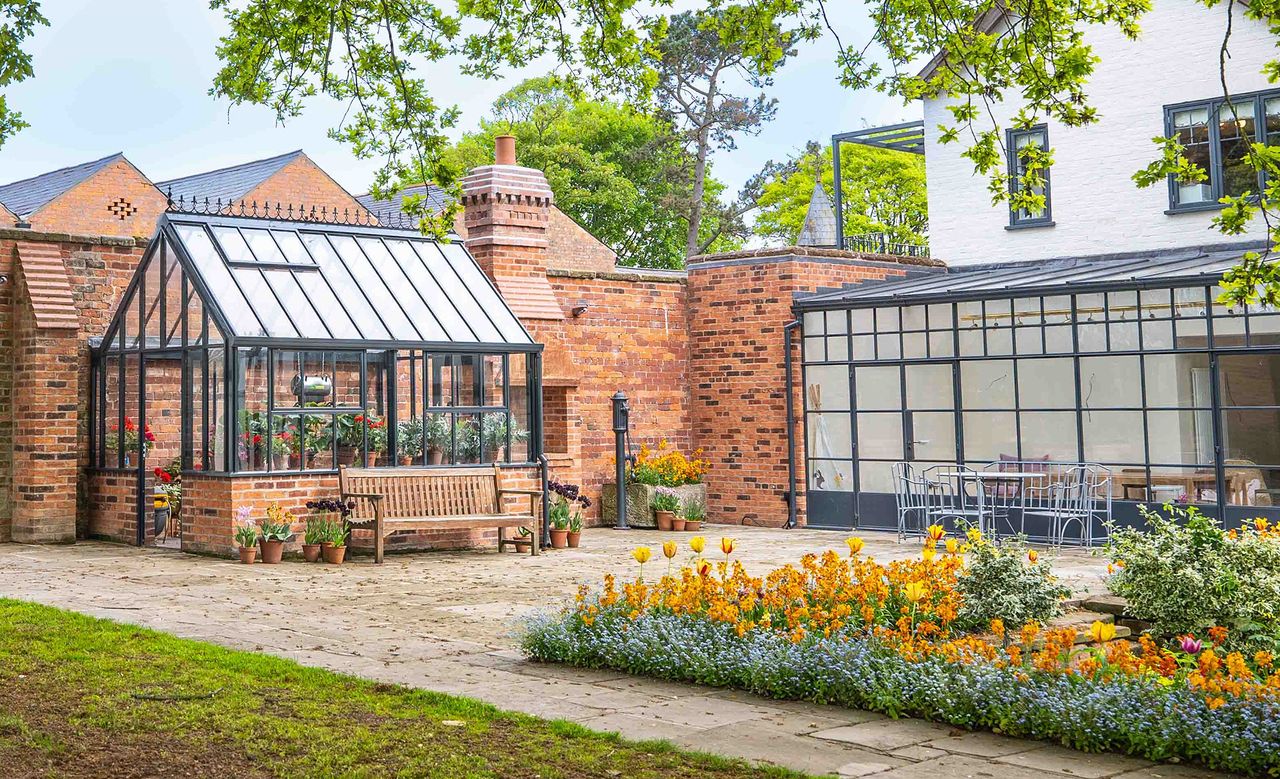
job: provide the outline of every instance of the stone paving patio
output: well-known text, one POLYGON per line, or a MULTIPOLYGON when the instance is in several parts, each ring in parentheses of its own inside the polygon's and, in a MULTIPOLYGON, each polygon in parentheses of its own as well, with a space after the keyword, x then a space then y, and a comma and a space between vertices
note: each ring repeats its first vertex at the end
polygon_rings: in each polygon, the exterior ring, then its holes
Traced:
MULTIPOLYGON (((579 581, 599 582, 605 572, 635 573, 628 551, 640 543, 656 548, 673 533, 589 529, 581 549, 549 552, 537 558, 512 553, 456 552, 392 556, 380 567, 361 557, 342 568, 297 562, 266 566, 91 542, 59 547, 0 544, 0 596, 26 599, 237 648, 265 652, 368 678, 472 696, 507 709, 568 720, 635 739, 662 738, 695 749, 838 776, 1032 778, 1049 776, 1193 779, 1225 775, 1181 766, 1159 765, 1115 755, 1089 755, 1049 745, 916 720, 893 720, 865 711, 765 699, 745 693, 525 662, 515 649, 513 630, 521 616, 569 597, 579 581)), ((711 526, 704 531, 712 548, 721 534, 739 538, 739 558, 753 572, 797 559, 803 552, 843 547, 843 535, 830 532, 711 526)), ((1081 549, 1052 552, 1056 570, 1078 594, 1101 591, 1105 563, 1081 549)), ((917 544, 898 545, 891 534, 865 533, 867 552, 883 560, 916 554, 917 544)), ((652 574, 663 566, 660 556, 648 566, 652 574)))

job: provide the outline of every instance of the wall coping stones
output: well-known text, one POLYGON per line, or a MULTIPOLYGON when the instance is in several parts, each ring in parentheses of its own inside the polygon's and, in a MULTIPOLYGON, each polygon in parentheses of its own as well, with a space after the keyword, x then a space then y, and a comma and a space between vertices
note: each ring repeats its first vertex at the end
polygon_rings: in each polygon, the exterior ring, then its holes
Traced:
POLYGON ((547 277, 583 279, 594 279, 624 281, 681 284, 687 284, 687 273, 683 271, 661 271, 640 268, 632 269, 619 266, 613 270, 608 271, 573 269, 564 269, 548 268, 547 277))
POLYGON ((715 254, 702 255, 692 258, 687 264, 690 271, 744 264, 765 264, 801 261, 830 263, 835 264, 893 266, 909 265, 914 266, 943 268, 947 265, 939 259, 848 251, 816 247, 791 246, 778 248, 747 249, 715 254))
POLYGON ((0 227, 0 239, 9 239, 21 241, 68 243, 133 247, 146 247, 150 242, 150 238, 137 237, 131 238, 126 238, 115 236, 101 236, 54 232, 46 232, 27 229, 0 227))

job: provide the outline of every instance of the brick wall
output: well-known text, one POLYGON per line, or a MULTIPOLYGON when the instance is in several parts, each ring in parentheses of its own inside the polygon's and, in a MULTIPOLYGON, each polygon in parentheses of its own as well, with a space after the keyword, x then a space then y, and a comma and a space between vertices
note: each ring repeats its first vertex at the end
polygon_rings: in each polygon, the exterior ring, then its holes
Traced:
POLYGON ((303 153, 288 163, 241 198, 247 203, 269 203, 273 205, 303 204, 309 209, 313 207, 340 211, 363 212, 363 207, 321 168, 303 153))
POLYGON ((166 208, 167 199, 145 176, 126 160, 122 158, 107 165, 51 201, 29 218, 33 230, 96 236, 137 237, 149 238, 154 231, 156 221, 166 208))
POLYGON ((12 454, 14 429, 12 416, 15 331, 14 323, 15 301, 16 246, 13 241, 0 240, 0 275, 7 279, 0 287, 0 543, 11 541, 13 459, 12 454))
MULTIPOLYGON (((696 258, 688 267, 689 360, 691 437, 693 446, 702 448, 713 469, 707 480, 708 518, 710 522, 778 526, 787 520, 788 469, 783 325, 792 320, 791 307, 794 293, 904 274, 907 267, 897 258, 793 247, 786 249, 734 253, 696 258)), ((803 410, 797 347, 794 378, 796 414, 803 410)), ((803 443, 797 427, 797 463, 803 460, 803 443)))

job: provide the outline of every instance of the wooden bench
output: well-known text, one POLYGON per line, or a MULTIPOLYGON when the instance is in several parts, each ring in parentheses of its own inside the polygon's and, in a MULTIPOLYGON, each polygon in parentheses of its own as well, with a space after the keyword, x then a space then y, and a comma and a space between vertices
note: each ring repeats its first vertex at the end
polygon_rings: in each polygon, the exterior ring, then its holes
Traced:
POLYGON ((355 501, 356 507, 348 521, 353 524, 374 523, 376 563, 383 562, 385 537, 399 531, 455 530, 497 527, 499 553, 509 546, 521 547, 528 544, 531 555, 537 555, 542 490, 503 487, 503 472, 497 465, 473 468, 354 468, 343 466, 339 467, 339 486, 342 499, 355 501), (530 499, 528 513, 505 513, 504 497, 508 495, 527 495, 530 499), (506 528, 526 528, 529 535, 519 539, 506 538, 506 528))

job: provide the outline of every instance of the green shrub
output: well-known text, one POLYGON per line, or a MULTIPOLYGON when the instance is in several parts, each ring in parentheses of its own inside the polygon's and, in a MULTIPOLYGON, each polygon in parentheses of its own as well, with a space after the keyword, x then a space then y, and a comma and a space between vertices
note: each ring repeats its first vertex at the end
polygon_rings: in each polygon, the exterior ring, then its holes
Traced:
POLYGON ((1109 581, 1111 591, 1129 601, 1131 615, 1150 622, 1157 637, 1170 638, 1185 634, 1201 634, 1213 625, 1229 628, 1229 643, 1236 647, 1275 648, 1280 642, 1280 539, 1274 531, 1251 526, 1231 533, 1224 532, 1216 520, 1193 507, 1181 508, 1166 504, 1163 513, 1139 507, 1146 521, 1146 529, 1126 528, 1113 529, 1107 549, 1115 572, 1109 581))
POLYGON ((963 601, 957 621, 964 630, 986 630, 993 619, 1001 619, 1008 628, 1017 628, 1029 622, 1046 622, 1062 613, 1062 602, 1071 592, 1053 576, 1048 562, 1043 559, 1030 559, 1025 543, 1019 538, 994 541, 979 537, 972 545, 967 566, 958 576, 956 588, 963 601))

